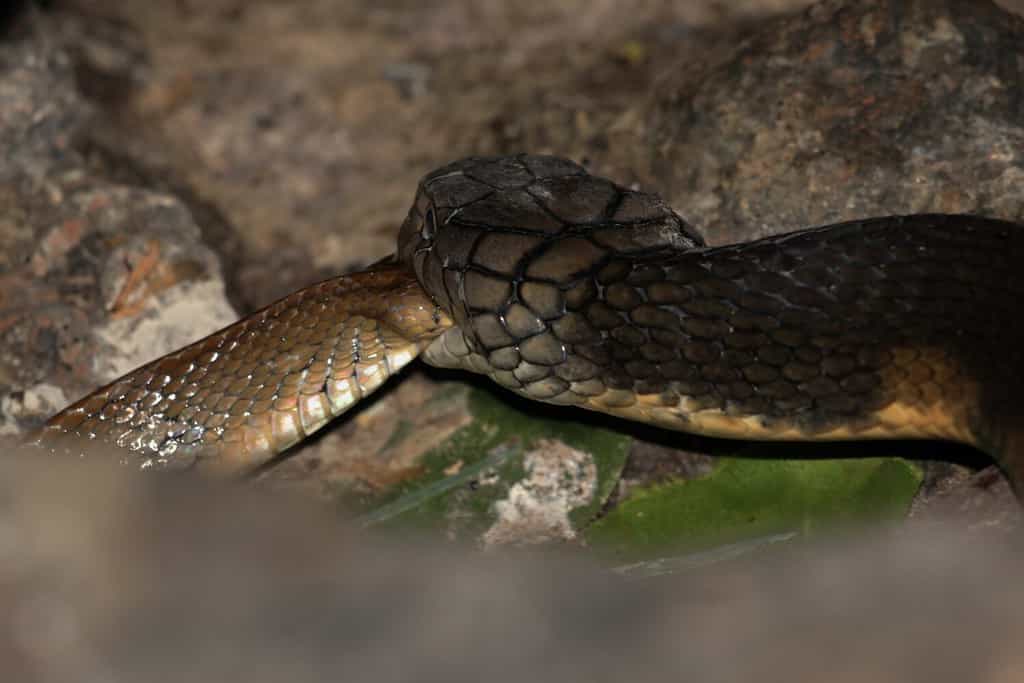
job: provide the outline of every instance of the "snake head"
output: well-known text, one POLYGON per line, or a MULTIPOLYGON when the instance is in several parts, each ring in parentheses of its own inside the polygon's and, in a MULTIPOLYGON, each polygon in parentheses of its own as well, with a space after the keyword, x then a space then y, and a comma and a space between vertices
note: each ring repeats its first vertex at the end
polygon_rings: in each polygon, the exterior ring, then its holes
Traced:
POLYGON ((700 237, 657 196, 633 191, 589 173, 578 164, 558 157, 523 155, 465 158, 434 171, 421 180, 415 201, 401 229, 398 250, 399 260, 413 268, 426 291, 464 327, 482 312, 503 319, 516 303, 525 304, 539 319, 551 319, 565 313, 564 293, 616 258, 676 252, 704 245, 700 237), (532 305, 525 303, 527 290, 548 292, 543 296, 535 296, 532 305))

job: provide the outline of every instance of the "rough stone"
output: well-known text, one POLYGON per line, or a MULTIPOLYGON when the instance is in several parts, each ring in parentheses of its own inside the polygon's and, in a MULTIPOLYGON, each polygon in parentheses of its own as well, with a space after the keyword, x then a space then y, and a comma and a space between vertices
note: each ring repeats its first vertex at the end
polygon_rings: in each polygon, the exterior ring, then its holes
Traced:
POLYGON ((973 213, 1017 220, 1024 218, 1024 127, 1021 114, 1024 109, 1024 20, 986 0, 824 0, 797 16, 772 22, 739 46, 731 57, 698 76, 683 71, 657 86, 653 106, 645 102, 646 151, 653 160, 646 176, 685 218, 700 228, 711 243, 742 241, 805 226, 878 215, 922 212, 973 213))
POLYGON ((230 322, 236 316, 225 298, 217 259, 201 242, 199 231, 188 210, 176 197, 141 187, 111 182, 93 170, 76 144, 94 116, 93 109, 79 94, 67 55, 38 41, 26 40, 0 44, 0 147, 6 150, 0 163, 0 289, 0 430, 9 435, 33 426, 72 399, 136 366, 230 322))

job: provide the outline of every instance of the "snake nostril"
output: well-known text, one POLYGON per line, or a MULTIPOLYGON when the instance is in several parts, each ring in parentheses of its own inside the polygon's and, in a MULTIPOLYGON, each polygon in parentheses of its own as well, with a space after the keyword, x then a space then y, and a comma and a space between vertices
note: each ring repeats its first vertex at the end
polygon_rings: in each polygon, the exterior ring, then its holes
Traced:
POLYGON ((426 211, 423 224, 421 230, 421 235, 424 240, 432 240, 437 232, 436 217, 433 207, 426 211))

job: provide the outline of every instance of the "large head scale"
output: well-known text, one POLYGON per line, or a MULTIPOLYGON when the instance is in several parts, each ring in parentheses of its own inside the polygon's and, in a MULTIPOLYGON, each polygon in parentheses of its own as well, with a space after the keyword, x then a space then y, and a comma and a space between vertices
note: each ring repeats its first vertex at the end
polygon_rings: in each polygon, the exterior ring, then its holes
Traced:
POLYGON ((631 269, 636 262, 701 246, 701 239, 660 198, 626 189, 590 174, 573 162, 553 157, 522 155, 509 157, 467 158, 425 176, 399 236, 399 258, 413 269, 425 289, 458 324, 428 348, 424 359, 436 365, 466 368, 489 375, 504 386, 541 400, 578 403, 582 392, 590 391, 596 366, 582 356, 601 347, 608 332, 582 310, 597 301, 607 273, 631 269))
POLYGON ((512 157, 468 157, 432 172, 421 180, 415 201, 401 229, 399 239, 399 259, 413 268, 429 293, 463 325, 478 312, 504 315, 519 302, 544 319, 551 319, 565 312, 564 296, 578 281, 596 273, 615 256, 641 256, 702 246, 701 238, 657 196, 627 190, 608 180, 588 174, 582 167, 563 158, 520 154, 512 157), (532 301, 525 290, 536 289, 533 284, 558 291, 532 301))

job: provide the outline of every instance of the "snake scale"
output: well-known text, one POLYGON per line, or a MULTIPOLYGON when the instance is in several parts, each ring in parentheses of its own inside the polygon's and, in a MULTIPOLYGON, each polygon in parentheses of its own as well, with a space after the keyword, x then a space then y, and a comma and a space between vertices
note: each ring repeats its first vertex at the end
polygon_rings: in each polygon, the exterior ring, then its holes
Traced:
POLYGON ((574 162, 553 157, 520 155, 463 159, 425 175, 399 235, 397 255, 366 271, 331 279, 299 291, 208 337, 139 368, 78 401, 49 420, 33 441, 53 451, 74 450, 85 440, 111 444, 126 462, 149 468, 196 468, 233 473, 250 471, 343 413, 417 356, 436 366, 471 369, 528 398, 596 410, 675 430, 744 439, 831 440, 882 438, 935 438, 969 443, 992 455, 1016 485, 1024 472, 1024 422, 1015 384, 1024 376, 1024 322, 1017 309, 1024 290, 1024 229, 1013 223, 968 215, 891 216, 818 227, 729 246, 711 247, 661 199, 589 174, 574 162))

